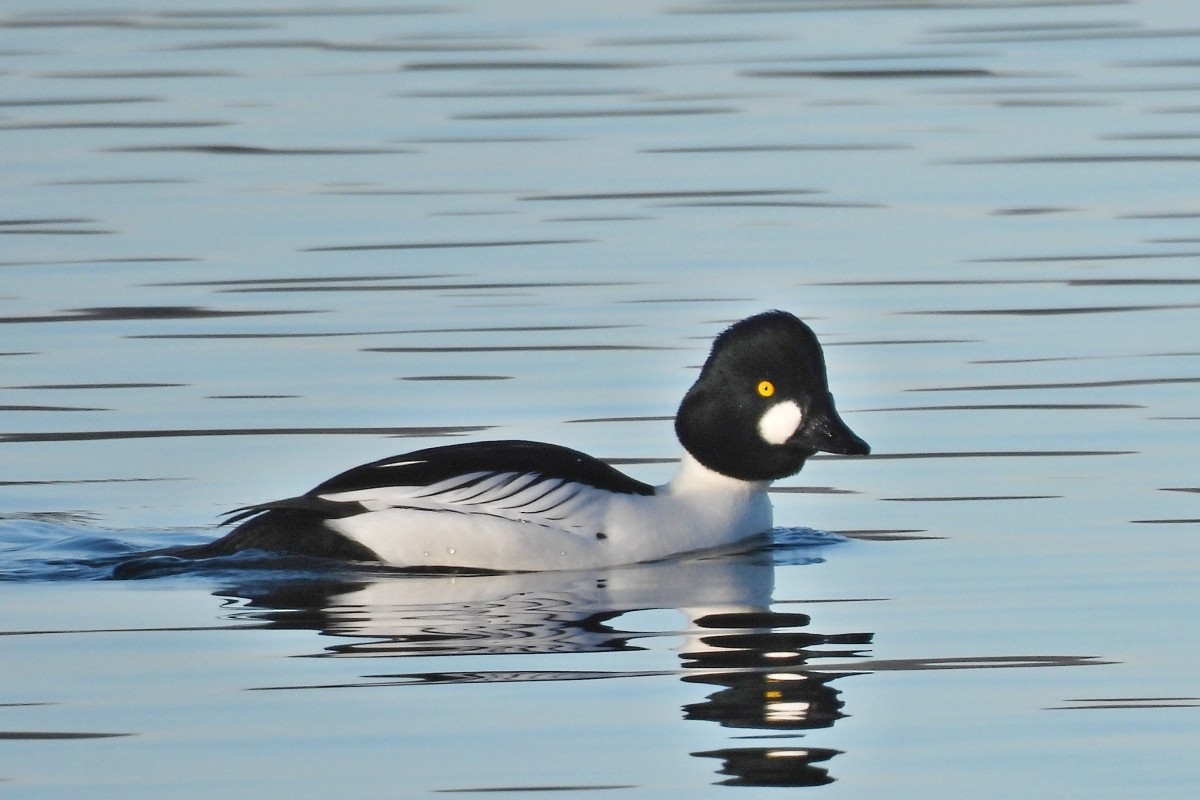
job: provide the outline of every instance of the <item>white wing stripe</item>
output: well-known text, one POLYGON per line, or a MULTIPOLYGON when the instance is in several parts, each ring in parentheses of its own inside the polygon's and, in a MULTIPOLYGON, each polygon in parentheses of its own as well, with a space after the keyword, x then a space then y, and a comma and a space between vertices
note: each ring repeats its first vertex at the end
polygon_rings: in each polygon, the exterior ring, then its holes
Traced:
POLYGON ((448 502, 467 503, 477 502, 479 498, 485 497, 496 488, 509 485, 515 479, 516 473, 497 473, 472 483, 468 486, 464 486, 462 491, 452 501, 448 498, 440 498, 448 502))
POLYGON ((560 479, 556 478, 535 482, 518 492, 513 493, 504 498, 498 498, 506 502, 497 502, 489 504, 496 508, 510 511, 521 510, 526 506, 542 498, 555 490, 564 482, 560 479))
POLYGON ((511 497, 523 491, 531 485, 540 480, 540 476, 532 473, 521 474, 513 473, 503 473, 505 480, 499 485, 495 486, 492 491, 473 496, 469 501, 471 505, 491 505, 511 497))
POLYGON ((550 523, 577 531, 582 535, 600 533, 600 520, 608 493, 590 486, 532 473, 502 473, 476 472, 450 478, 428 486, 388 486, 322 495, 322 499, 338 502, 359 502, 368 512, 403 508, 496 516, 512 520, 543 525, 550 523))
POLYGON ((514 473, 476 473, 477 477, 472 481, 451 487, 446 491, 424 494, 420 496, 436 503, 461 504, 473 502, 481 497, 485 497, 497 488, 502 488, 514 479, 514 473))
POLYGON ((580 490, 577 485, 565 484, 551 490, 540 497, 532 500, 521 508, 522 513, 533 514, 544 516, 548 512, 558 508, 580 494, 580 490))
POLYGON ((415 485, 407 486, 397 485, 381 488, 388 489, 407 490, 407 496, 415 498, 431 497, 445 493, 464 486, 471 485, 492 473, 479 471, 451 477, 433 484, 425 485, 415 485))

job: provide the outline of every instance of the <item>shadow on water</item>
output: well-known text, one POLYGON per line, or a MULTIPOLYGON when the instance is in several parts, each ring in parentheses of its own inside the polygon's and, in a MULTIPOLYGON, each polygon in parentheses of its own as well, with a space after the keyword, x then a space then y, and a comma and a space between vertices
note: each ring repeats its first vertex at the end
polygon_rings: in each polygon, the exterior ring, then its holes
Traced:
MULTIPOLYGON (((694 758, 719 760, 720 784, 735 786, 817 786, 835 781, 829 764, 842 750, 809 745, 804 739, 814 731, 833 728, 845 715, 842 680, 879 671, 1071 666, 1106 663, 1092 657, 1045 655, 873 660, 871 631, 822 630, 816 611, 831 604, 886 602, 882 597, 785 602, 786 611, 776 610, 775 567, 819 563, 826 548, 846 540, 837 535, 801 528, 776 530, 770 540, 754 542, 748 549, 607 570, 510 574, 417 574, 388 568, 250 553, 195 562, 164 557, 128 558, 160 535, 106 536, 78 518, 4 520, 7 571, 0 580, 103 580, 117 574, 130 579, 201 582, 228 606, 223 616, 229 630, 311 631, 320 635, 321 650, 292 653, 309 658, 368 659, 354 681, 294 682, 243 687, 254 692, 321 692, 476 684, 524 684, 640 678, 673 680, 704 688, 705 696, 678 707, 682 720, 711 723, 736 732, 723 747, 690 752, 694 758), (545 658, 667 650, 675 654, 642 669, 578 668, 545 658), (497 656, 542 656, 531 668, 491 668, 497 656), (639 612, 677 611, 680 616, 653 614, 651 624, 639 612), (412 668, 428 657, 436 658, 429 669, 412 668), (447 657, 465 658, 463 668, 455 669, 447 657)), ((454 791, 486 791, 497 787, 473 787, 454 791)))

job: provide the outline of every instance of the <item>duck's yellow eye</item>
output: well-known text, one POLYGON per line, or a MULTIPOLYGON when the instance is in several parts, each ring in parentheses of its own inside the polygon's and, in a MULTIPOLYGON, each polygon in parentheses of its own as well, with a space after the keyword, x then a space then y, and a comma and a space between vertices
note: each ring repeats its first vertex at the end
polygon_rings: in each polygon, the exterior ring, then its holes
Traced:
POLYGON ((758 394, 763 397, 771 397, 775 392, 775 386, 771 381, 763 380, 758 384, 757 389, 758 394))

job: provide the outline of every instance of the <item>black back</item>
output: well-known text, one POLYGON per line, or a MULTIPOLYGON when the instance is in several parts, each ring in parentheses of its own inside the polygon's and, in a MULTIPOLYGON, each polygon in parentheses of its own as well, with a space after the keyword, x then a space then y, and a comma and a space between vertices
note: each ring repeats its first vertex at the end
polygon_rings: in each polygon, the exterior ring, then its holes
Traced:
POLYGON ((358 466, 329 479, 308 492, 307 497, 391 486, 424 486, 469 473, 501 473, 534 474, 589 486, 606 491, 634 495, 652 495, 654 487, 630 477, 598 459, 567 447, 523 440, 502 440, 456 444, 424 449, 358 466))

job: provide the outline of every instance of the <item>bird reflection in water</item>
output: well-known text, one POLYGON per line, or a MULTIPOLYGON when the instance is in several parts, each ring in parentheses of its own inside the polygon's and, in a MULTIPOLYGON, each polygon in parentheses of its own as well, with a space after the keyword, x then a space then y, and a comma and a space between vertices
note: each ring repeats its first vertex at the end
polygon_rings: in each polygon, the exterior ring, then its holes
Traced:
MULTIPOLYGON (((681 680, 721 687, 703 702, 684 706, 685 718, 718 722, 725 727, 751 729, 760 733, 750 738, 783 737, 792 741, 801 731, 830 727, 843 716, 840 692, 829 684, 848 673, 823 673, 805 667, 811 660, 834 657, 842 659, 863 657, 860 649, 828 648, 832 645, 865 646, 872 642, 869 632, 827 635, 794 630, 811 624, 807 614, 764 612, 712 614, 695 620, 695 625, 712 633, 699 637, 704 648, 681 653, 688 670, 681 680)), ((731 775, 723 784, 751 786, 817 786, 833 781, 826 768, 816 765, 838 754, 839 750, 799 746, 792 743, 773 747, 740 747, 698 752, 692 755, 723 759, 722 774, 731 775)))
MULTIPOLYGON (((745 738, 771 738, 773 746, 732 747, 692 753, 696 757, 720 759, 724 784, 755 786, 821 785, 833 780, 824 764, 840 751, 799 745, 806 731, 830 727, 842 716, 840 692, 830 684, 850 672, 819 672, 812 664, 826 658, 860 659, 872 636, 866 633, 823 634, 812 632, 807 614, 772 611, 774 568, 770 552, 724 554, 598 571, 457 576, 383 573, 345 573, 339 578, 308 573, 283 580, 258 570, 237 570, 239 579, 217 594, 238 600, 232 617, 277 628, 314 630, 340 640, 311 655, 322 657, 405 658, 425 656, 595 653, 646 649, 645 641, 663 637, 681 641, 679 668, 646 670, 513 669, 448 671, 420 672, 370 673, 357 682, 327 687, 553 681, 663 675, 718 688, 704 700, 682 707, 683 719, 713 722, 752 733, 745 738), (675 608, 686 617, 682 626, 666 631, 624 630, 619 619, 631 612, 675 608)), ((271 686, 262 689, 300 689, 312 686, 271 686)))

